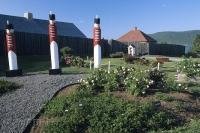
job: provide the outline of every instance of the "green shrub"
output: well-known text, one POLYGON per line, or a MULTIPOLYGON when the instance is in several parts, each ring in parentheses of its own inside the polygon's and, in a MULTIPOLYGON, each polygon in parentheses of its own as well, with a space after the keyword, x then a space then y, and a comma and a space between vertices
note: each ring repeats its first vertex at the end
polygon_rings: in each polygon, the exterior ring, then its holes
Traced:
POLYGON ((166 74, 162 72, 155 69, 153 70, 136 70, 131 72, 133 73, 129 73, 129 74, 125 80, 125 84, 128 91, 132 93, 132 94, 136 96, 140 95, 144 95, 149 90, 155 89, 162 90, 162 92, 165 88, 166 84, 165 75, 166 74))
POLYGON ((193 61, 191 58, 187 59, 185 58, 184 60, 179 62, 177 66, 179 71, 185 73, 187 76, 192 77, 200 76, 200 63, 193 61))
POLYGON ((61 47, 60 53, 61 51, 61 55, 64 57, 69 56, 72 54, 73 50, 71 48, 67 47, 63 47, 62 49, 61 47))
POLYGON ((3 80, 0 80, 0 95, 1 95, 7 92, 15 90, 20 87, 20 86, 15 83, 3 80))
MULTIPOLYGON (((128 102, 117 98, 107 93, 102 94, 98 95, 93 95, 88 91, 84 91, 86 90, 82 88, 80 88, 75 94, 71 95, 66 98, 62 97, 68 100, 60 100, 65 102, 62 105, 63 109, 63 113, 60 115, 56 115, 56 120, 45 127, 45 132, 117 132, 121 133, 128 132, 126 133, 137 132, 145 132, 156 129, 168 129, 175 125, 176 125, 176 119, 173 115, 166 112, 162 111, 155 106, 152 102, 143 103, 137 102, 128 102)), ((47 105, 50 110, 57 110, 49 108, 54 108, 55 107, 49 104, 56 104, 51 102, 47 105)), ((44 114, 52 114, 48 112, 44 114)))
POLYGON ((84 67, 85 65, 85 63, 84 59, 83 59, 79 57, 74 57, 73 55, 71 65, 74 66, 80 67, 84 67))
POLYGON ((147 71, 139 70, 135 70, 128 74, 127 78, 125 80, 125 86, 127 90, 127 91, 136 96, 140 95, 144 95, 146 92, 148 88, 149 90, 149 85, 150 79, 148 77, 148 73, 147 71))
POLYGON ((182 92, 188 89, 188 85, 185 83, 180 83, 176 82, 173 78, 167 78, 166 81, 166 88, 169 92, 170 91, 182 92))
POLYGON ((159 90, 165 89, 166 83, 166 74, 163 72, 156 69, 152 70, 151 70, 149 74, 149 77, 152 82, 152 84, 150 86, 151 89, 161 89, 159 90))
POLYGON ((84 59, 78 56, 67 56, 63 58, 62 59, 62 63, 68 66, 84 67, 89 67, 90 63, 89 65, 89 62, 85 62, 84 59))
POLYGON ((178 83, 173 79, 167 78, 166 74, 163 72, 156 69, 148 70, 142 70, 133 68, 123 67, 118 67, 108 73, 107 70, 103 69, 98 69, 93 72, 85 81, 85 82, 81 84, 84 85, 89 89, 95 93, 103 92, 108 91, 125 91, 125 90, 136 96, 139 96, 148 94, 147 92, 157 91, 161 91, 165 92, 170 91, 175 91, 179 92, 184 91, 188 89, 187 84, 182 83, 178 83))

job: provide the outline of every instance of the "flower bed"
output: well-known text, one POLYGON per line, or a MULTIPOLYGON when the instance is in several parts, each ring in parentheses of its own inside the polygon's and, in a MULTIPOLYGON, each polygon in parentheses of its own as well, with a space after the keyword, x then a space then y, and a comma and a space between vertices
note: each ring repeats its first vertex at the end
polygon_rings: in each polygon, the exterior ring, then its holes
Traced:
POLYGON ((120 67, 113 70, 109 73, 105 70, 103 69, 99 69, 95 71, 85 80, 80 81, 82 86, 84 86, 91 91, 96 94, 100 92, 111 91, 126 91, 133 95, 137 96, 146 95, 147 92, 152 92, 157 90, 167 92, 165 91, 176 90, 184 90, 184 86, 178 86, 178 82, 177 84, 174 80, 171 80, 167 77, 165 73, 156 69, 142 70, 138 68, 136 68, 120 67))
POLYGON ((184 59, 184 60, 179 62, 177 66, 178 70, 180 73, 185 73, 188 77, 192 78, 191 77, 193 78, 196 77, 200 77, 200 63, 198 62, 193 61, 190 57, 189 59, 184 59))
MULTIPOLYGON (((199 106, 197 100, 200 94, 200 90, 196 89, 192 90, 186 87, 185 84, 177 83, 172 79, 168 78, 165 73, 154 69, 141 70, 140 68, 119 67, 115 69, 112 69, 109 73, 104 69, 97 69, 86 79, 79 80, 80 86, 74 91, 66 96, 64 95, 55 98, 45 106, 42 116, 43 119, 52 120, 48 121, 43 130, 45 132, 120 132, 148 132, 153 131, 158 132, 175 128, 180 126, 188 121, 192 118, 199 116, 198 111, 199 106)), ((192 87, 192 84, 188 86, 192 87)), ((69 91, 71 89, 65 89, 69 91)))
POLYGON ((82 87, 72 94, 66 97, 66 96, 56 98, 50 103, 45 107, 44 116, 48 118, 55 118, 50 122, 44 127, 44 132, 90 132, 117 132, 121 133, 128 132, 126 133, 137 132, 144 132, 161 129, 164 130, 169 129, 173 126, 178 125, 179 121, 176 116, 171 113, 161 109, 157 106, 155 102, 150 101, 146 102, 128 101, 123 100, 115 97, 108 93, 102 93, 99 95, 95 95, 89 91, 87 91, 82 87))

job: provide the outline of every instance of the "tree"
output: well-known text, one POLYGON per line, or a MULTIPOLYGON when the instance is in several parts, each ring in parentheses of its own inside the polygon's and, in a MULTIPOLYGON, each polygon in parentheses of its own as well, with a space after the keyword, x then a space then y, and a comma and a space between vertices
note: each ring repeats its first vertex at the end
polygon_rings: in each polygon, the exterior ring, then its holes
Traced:
POLYGON ((195 39, 193 43, 192 50, 194 53, 200 53, 200 34, 198 34, 195 39))

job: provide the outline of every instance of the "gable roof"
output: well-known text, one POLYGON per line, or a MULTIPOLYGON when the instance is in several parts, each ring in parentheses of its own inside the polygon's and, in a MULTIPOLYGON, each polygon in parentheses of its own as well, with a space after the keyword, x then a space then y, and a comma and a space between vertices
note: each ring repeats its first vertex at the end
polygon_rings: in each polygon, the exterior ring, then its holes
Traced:
POLYGON ((139 30, 136 28, 135 29, 130 31, 124 35, 122 36, 118 39, 117 40, 121 42, 157 42, 157 41, 143 32, 139 30))
MULTIPOLYGON (((48 20, 36 19, 29 19, 22 17, 13 16, 0 14, 0 30, 4 30, 5 29, 6 21, 9 20, 14 26, 15 31, 22 32, 30 33, 43 34, 48 34, 48 26, 49 22, 48 20)), ((58 35, 63 36, 77 37, 86 38, 86 36, 72 23, 62 22, 58 22, 58 20, 56 24, 57 26, 57 31, 58 35)))

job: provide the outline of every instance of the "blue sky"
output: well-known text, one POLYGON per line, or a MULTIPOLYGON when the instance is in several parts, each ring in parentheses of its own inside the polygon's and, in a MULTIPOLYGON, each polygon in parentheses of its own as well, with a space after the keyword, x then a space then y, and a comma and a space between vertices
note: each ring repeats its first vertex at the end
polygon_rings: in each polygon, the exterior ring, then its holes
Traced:
POLYGON ((33 13, 35 18, 48 19, 48 14, 50 10, 56 13, 58 21, 73 22, 87 37, 91 37, 92 35, 93 18, 97 13, 101 18, 102 36, 109 39, 112 38, 116 39, 136 26, 140 29, 147 33, 153 33, 161 31, 180 31, 189 30, 200 29, 200 0, 1 0, 0 7, 0 14, 7 14, 11 15, 22 16, 25 11, 29 11, 33 13))

